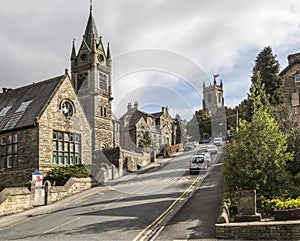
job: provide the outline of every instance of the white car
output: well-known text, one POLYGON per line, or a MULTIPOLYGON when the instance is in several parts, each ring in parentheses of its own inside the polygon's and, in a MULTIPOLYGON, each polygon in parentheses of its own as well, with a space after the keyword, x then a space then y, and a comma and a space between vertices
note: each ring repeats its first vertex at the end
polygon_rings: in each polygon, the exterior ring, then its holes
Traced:
POLYGON ((204 156, 205 160, 208 162, 208 166, 211 166, 212 161, 211 160, 211 154, 208 152, 199 152, 198 155, 203 156, 204 156))
POLYGON ((222 146, 223 145, 223 141, 221 137, 218 137, 213 139, 213 144, 215 144, 217 146, 222 146))
POLYGON ((218 147, 215 145, 210 145, 206 148, 207 152, 208 152, 212 154, 217 154, 218 150, 218 147))
POLYGON ((190 161, 190 174, 194 174, 192 173, 196 172, 200 173, 201 171, 206 173, 208 169, 208 163, 203 155, 193 155, 190 161))

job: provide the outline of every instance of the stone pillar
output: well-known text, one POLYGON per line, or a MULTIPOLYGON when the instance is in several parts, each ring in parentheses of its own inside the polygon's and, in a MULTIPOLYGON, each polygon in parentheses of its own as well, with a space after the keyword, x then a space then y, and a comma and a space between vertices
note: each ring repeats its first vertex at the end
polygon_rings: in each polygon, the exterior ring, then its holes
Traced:
POLYGON ((256 190, 249 190, 245 191, 239 191, 238 194, 238 213, 235 217, 233 221, 240 222, 261 221, 261 214, 257 213, 256 210, 256 190))

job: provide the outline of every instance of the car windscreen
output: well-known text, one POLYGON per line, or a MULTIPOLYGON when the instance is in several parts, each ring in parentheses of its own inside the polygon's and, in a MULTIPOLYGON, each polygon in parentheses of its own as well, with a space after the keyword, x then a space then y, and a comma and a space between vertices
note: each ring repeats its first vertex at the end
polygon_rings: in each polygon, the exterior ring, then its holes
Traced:
POLYGON ((202 157, 193 157, 192 159, 192 163, 204 163, 204 158, 202 157))

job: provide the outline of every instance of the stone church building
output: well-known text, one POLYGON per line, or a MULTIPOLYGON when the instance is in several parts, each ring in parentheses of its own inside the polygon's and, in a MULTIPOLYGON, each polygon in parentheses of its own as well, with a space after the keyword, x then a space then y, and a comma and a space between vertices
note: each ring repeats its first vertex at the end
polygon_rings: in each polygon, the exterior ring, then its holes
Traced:
MULTIPOLYGON (((105 168, 113 164, 117 173, 109 175, 116 177, 122 175, 124 170, 135 171, 138 165, 147 165, 153 160, 149 153, 137 153, 129 148, 125 150, 120 147, 121 135, 121 122, 114 117, 112 110, 112 59, 109 44, 104 47, 101 37, 99 37, 91 6, 87 24, 80 47, 77 52, 74 40, 71 52, 71 73, 66 72, 60 76, 15 89, 3 88, 3 93, 0 93, 0 184, 0 190, 6 187, 21 186, 30 181, 32 173, 37 169, 45 175, 50 170, 60 166, 82 164, 100 164, 99 168, 105 168)), ((172 142, 169 134, 171 126, 169 122, 163 128, 167 141, 172 142)), ((147 125, 141 121, 140 126, 147 125)), ((101 169, 102 173, 106 172, 101 169)))
POLYGON ((214 75, 213 84, 210 83, 207 87, 203 81, 203 104, 202 102, 203 110, 210 116, 211 120, 211 135, 213 138, 216 137, 221 137, 225 139, 227 138, 227 123, 224 102, 224 93, 222 80, 220 80, 220 84, 217 84, 217 77, 219 77, 218 73, 217 75, 214 75))
POLYGON ((224 106, 223 88, 223 84, 221 79, 219 86, 217 83, 216 78, 217 77, 220 75, 214 75, 213 85, 211 84, 210 83, 207 87, 204 81, 203 84, 203 100, 202 107, 203 105, 203 110, 211 115, 212 115, 216 114, 219 108, 223 108, 224 106))
POLYGON ((52 168, 62 165, 72 165, 84 163, 91 163, 91 129, 81 105, 75 92, 68 74, 64 75, 30 85, 15 89, 3 89, 3 93, 0 94, 0 159, 1 163, 0 176, 0 188, 11 186, 23 185, 30 180, 32 172, 38 169, 43 172, 46 172, 52 168))

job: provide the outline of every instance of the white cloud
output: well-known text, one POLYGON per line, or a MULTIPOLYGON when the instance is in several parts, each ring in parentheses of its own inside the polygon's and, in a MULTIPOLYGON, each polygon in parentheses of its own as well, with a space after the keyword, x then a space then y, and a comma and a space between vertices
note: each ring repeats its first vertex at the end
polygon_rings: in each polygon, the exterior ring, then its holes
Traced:
MULTIPOLYGON (((183 79, 196 90, 201 89, 202 81, 209 81, 214 73, 219 73, 223 80, 225 93, 225 103, 233 107, 246 97, 250 83, 251 70, 256 56, 265 46, 271 46, 280 61, 282 68, 286 66, 286 55, 300 51, 300 33, 299 29, 300 13, 300 5, 297 0, 276 1, 272 0, 255 0, 251 1, 229 0, 192 0, 188 1, 176 0, 161 0, 151 1, 129 0, 117 1, 103 0, 94 2, 93 11, 99 34, 103 36, 104 43, 110 42, 114 65, 120 55, 136 51, 153 49, 168 52, 177 58, 155 58, 156 56, 140 63, 149 68, 154 66, 156 71, 162 71, 171 75, 167 77, 163 74, 162 81, 166 78, 172 83, 175 91, 179 92, 181 96, 188 96, 192 110, 200 106, 195 103, 201 103, 190 89, 181 84, 183 79)), ((70 57, 72 38, 77 38, 76 46, 79 47, 89 14, 89 2, 66 0, 39 1, 33 0, 20 1, 16 0, 5 0, 1 2, 0 17, 0 60, 1 76, 0 83, 1 87, 16 87, 20 86, 62 74, 65 68, 70 66, 70 57)), ((113 86, 114 104, 136 90, 144 91, 145 85, 150 84, 160 85, 160 79, 141 74, 133 74, 124 69, 114 66, 113 76, 123 80, 124 76, 118 75, 122 73, 129 74, 133 81, 113 86)), ((131 67, 135 73, 142 66, 136 65, 131 67)), ((136 95, 142 99, 144 95, 136 95)))

